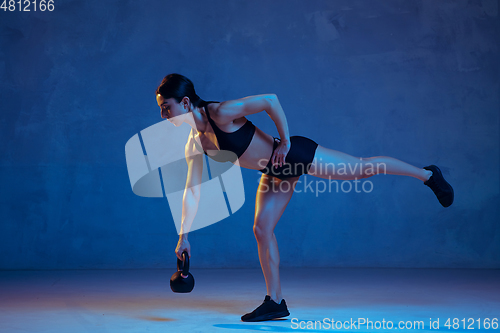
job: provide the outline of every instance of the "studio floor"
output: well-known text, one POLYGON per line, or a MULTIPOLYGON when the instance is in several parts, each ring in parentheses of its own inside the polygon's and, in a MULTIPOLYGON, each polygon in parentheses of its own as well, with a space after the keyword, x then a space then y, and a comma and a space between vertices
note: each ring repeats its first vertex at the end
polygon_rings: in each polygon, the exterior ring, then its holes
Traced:
POLYGON ((265 284, 261 271, 257 269, 198 269, 192 271, 196 281, 194 290, 189 294, 174 294, 169 287, 169 278, 173 272, 168 270, 97 270, 43 271, 0 271, 0 332, 56 332, 61 333, 100 332, 253 332, 258 331, 291 332, 323 332, 328 331, 385 332, 404 329, 423 332, 432 331, 500 331, 494 318, 500 318, 500 270, 422 269, 328 269, 282 268, 281 273, 283 295, 288 304, 291 315, 283 320, 252 323, 241 322, 239 317, 262 303, 265 295, 265 284))

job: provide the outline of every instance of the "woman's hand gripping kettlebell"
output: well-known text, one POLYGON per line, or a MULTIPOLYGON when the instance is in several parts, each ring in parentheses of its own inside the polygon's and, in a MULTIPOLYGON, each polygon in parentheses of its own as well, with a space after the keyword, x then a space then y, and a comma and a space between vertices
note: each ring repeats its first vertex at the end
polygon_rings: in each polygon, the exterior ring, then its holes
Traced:
POLYGON ((183 260, 182 255, 182 254, 185 250, 188 254, 189 258, 191 257, 190 250, 190 244, 188 240, 184 237, 181 235, 179 238, 179 240, 177 246, 175 250, 176 255, 179 260, 183 260))

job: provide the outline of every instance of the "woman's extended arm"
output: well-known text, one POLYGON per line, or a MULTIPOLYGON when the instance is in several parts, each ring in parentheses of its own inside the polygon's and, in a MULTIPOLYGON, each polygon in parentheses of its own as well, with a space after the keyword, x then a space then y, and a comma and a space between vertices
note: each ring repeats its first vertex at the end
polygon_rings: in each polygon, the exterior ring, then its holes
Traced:
POLYGON ((191 135, 185 149, 186 161, 188 165, 188 171, 182 204, 182 214, 181 227, 179 235, 179 240, 175 252, 177 257, 182 260, 182 252, 187 251, 190 258, 190 245, 188 239, 188 234, 193 221, 197 213, 200 196, 200 192, 203 166, 203 156, 196 149, 193 141, 194 137, 191 135))

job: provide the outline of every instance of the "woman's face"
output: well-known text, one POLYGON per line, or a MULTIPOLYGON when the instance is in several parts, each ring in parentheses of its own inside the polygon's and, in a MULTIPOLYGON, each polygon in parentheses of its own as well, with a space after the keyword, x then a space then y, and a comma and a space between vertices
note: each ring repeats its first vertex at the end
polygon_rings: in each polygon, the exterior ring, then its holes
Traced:
POLYGON ((181 103, 177 103, 177 101, 173 98, 166 99, 158 93, 157 98, 158 107, 159 106, 161 110, 161 116, 163 119, 167 119, 173 124, 178 127, 184 122, 184 117, 187 113, 187 109, 185 107, 185 102, 181 100, 181 103))

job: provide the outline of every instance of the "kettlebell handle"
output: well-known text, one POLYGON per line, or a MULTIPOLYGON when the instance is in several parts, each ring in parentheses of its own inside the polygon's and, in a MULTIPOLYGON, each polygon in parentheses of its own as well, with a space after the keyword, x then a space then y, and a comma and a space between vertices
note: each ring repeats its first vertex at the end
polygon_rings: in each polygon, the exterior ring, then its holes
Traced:
POLYGON ((183 258, 183 260, 177 259, 177 269, 178 271, 182 271, 182 275, 187 276, 189 273, 189 256, 187 252, 188 251, 183 251, 182 255, 181 255, 183 258))

